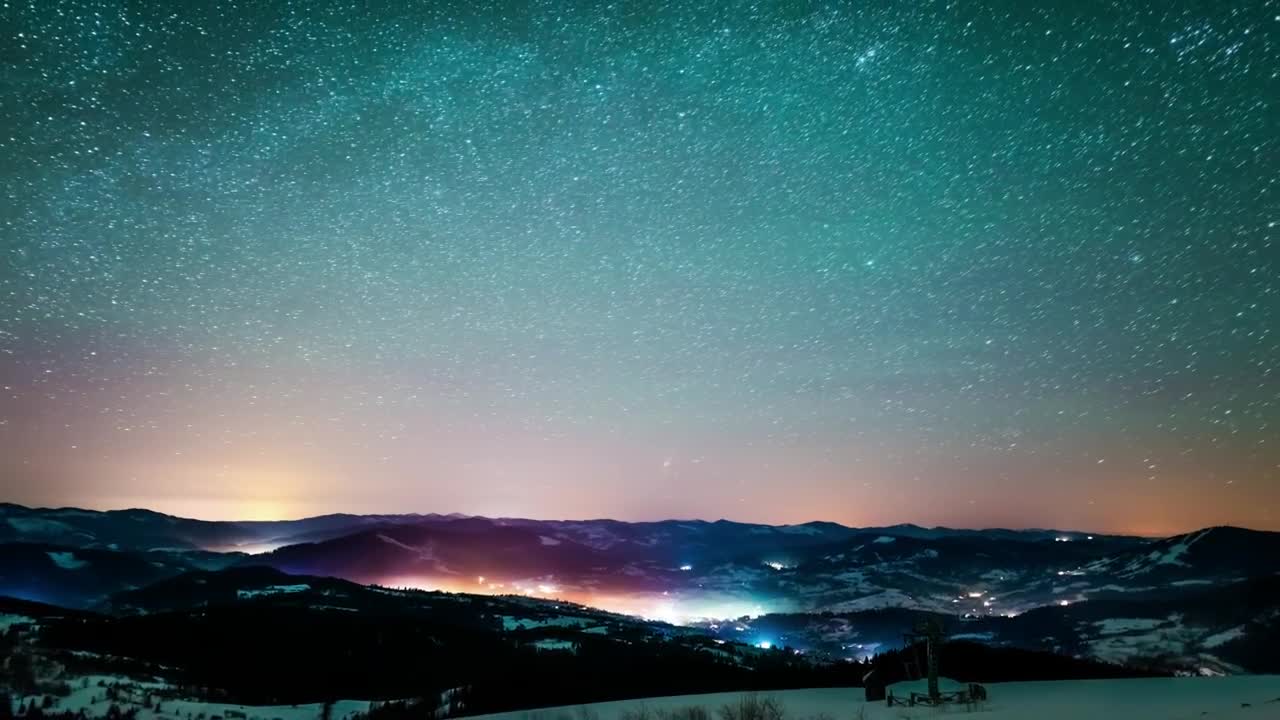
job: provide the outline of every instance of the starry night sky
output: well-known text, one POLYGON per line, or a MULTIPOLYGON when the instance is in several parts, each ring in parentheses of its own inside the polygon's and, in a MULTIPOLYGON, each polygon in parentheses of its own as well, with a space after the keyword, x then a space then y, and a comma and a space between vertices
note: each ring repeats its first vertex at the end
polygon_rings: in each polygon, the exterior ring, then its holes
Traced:
POLYGON ((453 512, 532 517, 700 518, 1063 527, 1158 534, 1222 522, 1280 529, 1280 3, 1271 1, 1099 3, 967 2, 433 2, 415 3, 0 0, 0 499, 28 504, 150 508, 204 518, 268 518, 331 512, 453 512))

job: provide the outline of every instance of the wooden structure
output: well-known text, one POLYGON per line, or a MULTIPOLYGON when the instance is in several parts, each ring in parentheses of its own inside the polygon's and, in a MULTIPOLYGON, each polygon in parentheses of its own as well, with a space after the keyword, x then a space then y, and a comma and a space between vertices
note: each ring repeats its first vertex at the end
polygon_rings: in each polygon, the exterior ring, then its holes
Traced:
POLYGON ((971 683, 966 689, 939 693, 936 698, 924 693, 913 692, 905 699, 897 697, 890 692, 887 698, 887 706, 915 707, 920 706, 962 705, 971 711, 977 709, 986 698, 985 688, 979 684, 971 683))
MULTIPOLYGON (((907 648, 923 646, 925 653, 925 675, 927 679, 927 692, 923 693, 913 691, 905 699, 894 696, 890 689, 886 699, 888 706, 902 706, 911 707, 920 706, 965 705, 968 710, 972 710, 987 697, 985 687, 971 682, 965 689, 942 692, 939 685, 939 656, 946 634, 940 622, 934 618, 926 618, 916 623, 912 632, 904 634, 904 643, 907 648)), ((920 673, 908 665, 908 675, 918 677, 920 673)))
POLYGON ((925 646, 928 687, 927 697, 932 705, 940 704, 941 696, 938 680, 938 658, 942 643, 946 636, 940 621, 934 618, 926 618, 916 623, 913 631, 904 635, 904 643, 907 648, 922 642, 925 646))

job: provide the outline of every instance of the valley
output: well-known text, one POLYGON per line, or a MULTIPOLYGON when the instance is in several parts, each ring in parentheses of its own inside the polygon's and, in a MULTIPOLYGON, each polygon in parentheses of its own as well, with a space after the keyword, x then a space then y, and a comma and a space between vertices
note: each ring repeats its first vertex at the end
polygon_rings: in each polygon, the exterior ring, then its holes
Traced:
POLYGON ((830 523, 779 526, 697 521, 627 523, 608 520, 563 522, 436 515, 332 516, 277 522, 204 522, 137 510, 108 512, 0 505, 0 595, 121 617, 213 606, 261 603, 336 608, 331 584, 343 580, 344 598, 419 591, 408 596, 484 608, 489 603, 529 603, 524 607, 602 612, 616 622, 756 649, 787 648, 822 661, 863 661, 902 645, 902 632, 921 617, 935 617, 955 639, 1171 672, 1214 674, 1280 671, 1267 647, 1280 631, 1280 534, 1221 527, 1160 539, 1095 535, 1075 531, 961 530, 907 526, 852 528, 830 523))

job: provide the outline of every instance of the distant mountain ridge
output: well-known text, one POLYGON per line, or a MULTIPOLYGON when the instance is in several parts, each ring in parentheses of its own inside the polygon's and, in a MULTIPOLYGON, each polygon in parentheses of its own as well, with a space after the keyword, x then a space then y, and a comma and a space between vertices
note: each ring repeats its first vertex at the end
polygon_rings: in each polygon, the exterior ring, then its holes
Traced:
MULTIPOLYGON (((1228 581, 1280 571, 1280 534, 1234 528, 1212 528, 1159 540, 1047 530, 970 530, 899 525, 873 528, 851 528, 828 522, 775 526, 719 521, 683 520, 632 522, 609 520, 553 521, 449 515, 329 515, 286 521, 217 522, 185 519, 144 510, 90 511, 72 508, 40 509, 0 504, 0 543, 48 545, 73 550, 143 554, 158 575, 238 564, 268 565, 288 572, 334 576, 367 583, 387 582, 484 592, 551 588, 546 594, 569 592, 579 599, 623 593, 670 593, 681 603, 693 595, 722 598, 722 605, 759 603, 768 611, 845 611, 898 606, 949 612, 967 608, 967 592, 987 593, 979 612, 1020 611, 1060 601, 1076 601, 1101 593, 1138 592, 1165 582, 1190 584, 1228 581), (214 550, 265 550, 251 556, 214 550)), ((26 575, 66 575, 69 570, 26 552, 26 575)), ((82 606, 123 588, 119 584, 83 589, 82 606)), ((0 583, 12 589, 21 585, 17 570, 0 561, 0 583)), ((89 554, 82 576, 110 556, 89 554)))
POLYGON ((790 644, 833 657, 863 657, 895 646, 903 629, 924 611, 943 619, 958 639, 1166 669, 1179 668, 1216 672, 1275 670, 1267 652, 1280 635, 1280 534, 1220 526, 1165 539, 1015 535, 1000 532, 919 533, 916 529, 853 529, 828 523, 780 528, 726 522, 537 521, 435 516, 338 517, 231 529, 257 539, 314 535, 318 541, 288 544, 257 555, 174 547, 176 539, 233 537, 226 527, 214 528, 143 511, 96 516, 57 510, 48 514, 0 514, 5 526, 40 539, 54 522, 80 523, 73 540, 120 538, 135 548, 82 547, 30 541, 0 543, 0 594, 72 607, 124 612, 193 609, 206 605, 264 601, 328 607, 341 597, 360 600, 360 608, 385 606, 369 585, 435 587, 481 595, 530 595, 531 607, 555 606, 557 598, 682 623, 732 642, 790 644))
POLYGON ((450 515, 329 515, 292 521, 216 522, 183 519, 143 510, 99 512, 69 508, 45 510, 0 504, 0 595, 87 609, 113 609, 129 594, 212 571, 279 572, 375 585, 566 601, 657 620, 705 626, 743 617, 837 618, 802 622, 794 637, 829 651, 853 618, 864 641, 837 645, 880 646, 874 612, 932 613, 966 625, 957 633, 1033 649, 1121 660, 1164 647, 1184 660, 1202 653, 1216 672, 1256 665, 1254 645, 1274 635, 1280 612, 1244 614, 1225 606, 1237 597, 1221 588, 1251 588, 1271 599, 1280 569, 1280 533, 1219 526, 1159 539, 1038 530, 968 530, 902 525, 854 529, 826 522, 773 526, 721 521, 680 520, 629 522, 610 520, 554 521, 450 515), (1019 628, 1048 628, 1041 636, 1021 634, 1019 628), (1082 618, 1073 623, 1043 618, 1082 618))
POLYGON ((292 520, 268 521, 214 521, 185 518, 143 509, 131 509, 100 511, 69 507, 57 508, 33 508, 11 503, 0 503, 0 542, 42 541, 77 547, 98 547, 108 549, 143 550, 174 548, 225 551, 268 543, 285 544, 349 534, 359 528, 382 524, 408 524, 418 522, 456 519, 464 516, 431 514, 375 515, 332 514, 292 520))
POLYGON ((857 528, 823 520, 791 525, 770 525, 721 520, 716 521, 676 519, 631 522, 606 519, 574 520, 541 520, 518 518, 488 518, 457 513, 357 514, 336 513, 290 520, 249 521, 235 520, 218 521, 191 519, 139 508, 101 511, 73 507, 37 508, 11 503, 0 503, 0 542, 50 542, 75 547, 99 547, 107 549, 147 550, 165 547, 223 551, 268 544, 281 545, 323 541, 371 527, 476 520, 502 525, 546 527, 573 534, 576 529, 591 528, 623 539, 658 528, 675 526, 728 527, 763 533, 816 535, 829 538, 874 533, 902 537, 933 538, 953 536, 981 536, 1031 540, 1062 538, 1082 540, 1088 537, 1122 537, 1072 530, 927 528, 912 524, 857 528))

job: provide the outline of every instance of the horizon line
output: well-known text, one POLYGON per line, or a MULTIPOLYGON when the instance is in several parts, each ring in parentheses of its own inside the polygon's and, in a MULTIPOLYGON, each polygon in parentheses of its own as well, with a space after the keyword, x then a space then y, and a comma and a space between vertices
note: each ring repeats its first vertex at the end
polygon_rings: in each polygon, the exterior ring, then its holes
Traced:
POLYGON ((16 502, 0 501, 0 507, 10 506, 32 511, 72 511, 100 513, 146 512, 173 518, 198 522, 237 523, 268 523, 297 522, 335 516, 404 518, 415 517, 427 518, 480 519, 495 521, 566 522, 614 522, 626 524, 689 523, 729 523, 751 526, 776 528, 799 527, 818 524, 828 524, 851 530, 875 530, 911 527, 927 530, 941 530, 979 532, 1018 532, 1069 533, 1089 536, 1161 539, 1219 527, 1231 527, 1261 532, 1280 532, 1280 530, 1227 524, 1211 524, 1174 532, 1153 534, 1099 531, 1046 527, 1038 527, 925 525, 907 521, 888 524, 859 526, 831 520, 815 519, 797 523, 779 523, 751 522, 722 517, 717 519, 668 517, 648 520, 623 520, 611 517, 577 518, 542 518, 502 515, 495 516, 457 512, 378 512, 360 513, 339 511, 309 515, 263 519, 221 518, 195 517, 170 513, 141 506, 113 507, 95 507, 71 505, 49 506, 26 505, 16 502))

